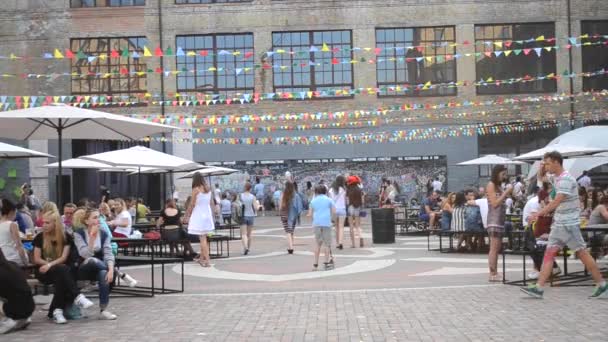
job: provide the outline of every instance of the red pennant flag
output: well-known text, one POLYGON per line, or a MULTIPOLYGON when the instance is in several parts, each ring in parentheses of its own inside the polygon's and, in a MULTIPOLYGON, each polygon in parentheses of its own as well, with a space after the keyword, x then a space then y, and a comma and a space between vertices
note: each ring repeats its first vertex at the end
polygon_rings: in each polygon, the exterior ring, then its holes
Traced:
POLYGON ((512 41, 507 41, 503 43, 506 48, 507 46, 507 48, 511 47, 512 43, 512 41))
POLYGON ((262 65, 263 69, 270 69, 273 67, 267 63, 265 63, 262 65))
POLYGON ((380 48, 376 48, 374 49, 375 51, 375 55, 379 55, 380 54, 382 49, 380 48))
POLYGON ((471 43, 467 40, 466 40, 461 44, 465 45, 469 45, 471 43))
POLYGON ((161 48, 159 47, 158 46, 155 50, 155 56, 159 56, 157 57, 163 56, 163 52, 161 48))
POLYGON ((69 59, 71 59, 75 57, 73 53, 70 49, 66 49, 65 53, 65 57, 69 59))
POLYGON ((330 62, 334 65, 339 64, 339 62, 337 58, 332 58, 332 62, 330 62))
POLYGON ((159 67, 155 69, 155 72, 161 74, 159 73, 163 73, 163 72, 162 68, 159 67))
POLYGON ((206 50, 201 50, 199 54, 204 57, 207 56, 208 56, 208 51, 206 50))
POLYGON ((492 52, 485 52, 484 55, 485 55, 490 58, 491 58, 492 54, 492 52))
POLYGON ((417 51, 422 53, 424 49, 422 46, 418 46, 416 47, 417 51))
POLYGON ((531 51, 531 49, 523 49, 523 51, 525 55, 529 55, 529 54, 531 51))
POLYGON ((230 105, 232 103, 232 99, 226 99, 226 104, 230 105))
POLYGON ((244 59, 247 59, 253 56, 255 54, 252 52, 246 52, 244 55, 244 59))
POLYGON ((111 52, 110 57, 113 58, 119 58, 120 55, 119 54, 115 49, 112 49, 111 52))
POLYGON ((123 75, 128 75, 129 73, 128 69, 124 68, 121 68, 120 70, 120 74, 123 75))

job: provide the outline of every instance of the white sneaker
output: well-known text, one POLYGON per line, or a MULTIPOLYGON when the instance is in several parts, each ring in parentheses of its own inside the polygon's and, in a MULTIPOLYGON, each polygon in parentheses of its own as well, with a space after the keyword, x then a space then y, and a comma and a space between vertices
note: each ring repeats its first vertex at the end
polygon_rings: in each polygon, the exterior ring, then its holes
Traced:
POLYGON ((78 306, 82 309, 87 309, 94 305, 93 302, 92 302, 82 294, 79 294, 74 301, 74 304, 78 306))
POLYGON ((17 326, 17 322, 7 317, 5 317, 0 320, 0 334, 5 334, 15 330, 16 326, 17 326))
POLYGON ((122 279, 123 280, 126 282, 129 287, 133 288, 137 285, 138 281, 133 278, 132 277, 125 273, 122 279))
POLYGON ((539 275, 539 272, 537 271, 533 271, 529 273, 528 274, 528 279, 534 280, 538 279, 539 275))
POLYGON ((53 319, 56 324, 66 324, 67 322, 67 321, 63 313, 63 310, 61 309, 55 309, 53 312, 53 319))
POLYGON ((104 310, 100 312, 99 317, 100 320, 116 320, 117 318, 117 316, 106 310, 104 310))

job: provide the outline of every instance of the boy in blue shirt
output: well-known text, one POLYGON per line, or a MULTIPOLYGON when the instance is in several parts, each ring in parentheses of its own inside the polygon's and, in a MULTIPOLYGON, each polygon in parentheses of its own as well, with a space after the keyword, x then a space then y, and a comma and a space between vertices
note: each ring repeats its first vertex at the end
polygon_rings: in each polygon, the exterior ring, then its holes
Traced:
POLYGON ((308 216, 312 216, 312 223, 316 242, 316 246, 314 254, 313 272, 317 270, 321 247, 324 246, 325 262, 324 261, 325 270, 332 269, 334 265, 333 257, 331 257, 331 230, 332 224, 331 219, 334 214, 335 216, 335 203, 326 195, 327 191, 326 187, 322 185, 318 185, 315 189, 315 193, 316 195, 309 205, 309 211, 308 216))

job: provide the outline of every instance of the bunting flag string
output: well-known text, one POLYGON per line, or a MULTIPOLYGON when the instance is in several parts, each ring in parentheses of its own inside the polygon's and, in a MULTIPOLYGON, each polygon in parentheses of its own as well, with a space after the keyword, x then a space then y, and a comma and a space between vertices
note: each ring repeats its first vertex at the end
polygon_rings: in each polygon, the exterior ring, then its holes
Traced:
MULTIPOLYGON (((109 54, 105 53, 99 54, 88 54, 80 50, 76 52, 69 49, 63 50, 56 47, 53 52, 45 52, 40 56, 27 56, 10 53, 6 55, 0 55, 0 60, 18 61, 43 59, 50 60, 72 59, 92 63, 98 60, 127 58, 142 59, 168 57, 210 57, 228 55, 239 57, 243 60, 251 60, 254 56, 254 51, 220 49, 216 54, 211 50, 186 50, 182 47, 177 47, 175 52, 170 46, 163 51, 159 46, 152 52, 148 46, 144 46, 140 51, 131 51, 127 48, 120 50, 112 49, 109 54)), ((334 47, 324 42, 321 46, 312 45, 307 49, 276 49, 264 52, 264 57, 271 57, 276 54, 280 55, 285 54, 304 56, 310 53, 329 53, 333 54, 354 53, 372 53, 377 56, 387 51, 406 51, 414 50, 418 53, 423 53, 425 49, 430 48, 466 46, 470 45, 477 46, 483 46, 501 49, 495 54, 496 58, 502 55, 507 56, 512 52, 519 54, 528 43, 556 43, 558 38, 546 38, 542 35, 523 40, 491 41, 477 41, 472 43, 466 40, 460 43, 443 42, 418 45, 408 45, 388 47, 354 47, 350 48, 334 47)), ((557 45, 536 47, 540 49, 554 49, 565 48, 569 49, 576 47, 598 45, 608 45, 608 35, 590 35, 586 34, 576 37, 563 37, 564 45, 557 45)), ((427 59, 435 56, 422 56, 427 59)), ((488 57, 492 54, 486 53, 488 57)))
MULTIPOLYGON (((305 131, 319 129, 355 129, 386 126, 423 125, 435 124, 446 121, 438 121, 439 118, 428 118, 424 120, 426 118, 398 117, 389 117, 355 121, 334 121, 322 123, 302 124, 290 125, 286 124, 282 125, 262 126, 242 125, 226 127, 193 127, 183 128, 182 131, 196 133, 206 133, 214 135, 224 135, 265 132, 267 133, 281 131, 305 131)), ((584 118, 586 119, 595 118, 605 113, 605 110, 593 111, 584 111, 573 113, 548 112, 542 113, 534 112, 529 114, 513 113, 512 109, 502 108, 491 113, 495 118, 499 118, 503 121, 525 120, 568 120, 574 117, 579 119, 584 118)), ((479 121, 479 117, 473 117, 474 114, 489 114, 484 112, 477 113, 458 113, 458 115, 451 115, 451 122, 458 120, 475 121, 481 124, 489 118, 486 117, 479 121)))
MULTIPOLYGON (((120 96, 76 95, 44 96, 26 95, 16 96, 0 95, 0 111, 37 107, 47 105, 67 104, 83 108, 118 107, 144 106, 165 104, 174 107, 190 107, 213 104, 222 103, 241 103, 238 98, 217 97, 213 98, 205 94, 190 95, 176 94, 166 94, 174 98, 168 101, 158 101, 162 95, 146 93, 138 97, 126 95, 120 96)), ((491 106, 510 104, 524 104, 538 102, 559 102, 568 101, 572 98, 589 97, 591 101, 604 100, 608 95, 608 90, 592 92, 581 92, 573 94, 566 93, 545 95, 508 97, 500 97, 496 99, 452 101, 433 103, 424 103, 408 102, 401 105, 388 105, 380 108, 356 110, 347 113, 349 119, 358 116, 377 116, 386 111, 435 110, 447 108, 491 106)), ((238 120, 256 121, 275 120, 288 120, 296 117, 300 120, 308 117, 325 119, 346 112, 339 111, 337 112, 291 113, 275 114, 271 113, 235 115, 224 115, 218 121, 234 122, 238 120)), ((176 122, 187 118, 178 116, 174 120, 170 114, 163 119, 161 115, 147 115, 149 119, 164 123, 176 122)), ((257 98, 256 103, 261 99, 273 99, 267 94, 242 94, 241 99, 248 103, 257 98)), ((194 121, 198 120, 198 116, 194 115, 194 121)))
MULTIPOLYGON (((516 132, 525 132, 542 130, 562 126, 561 122, 553 120, 547 121, 536 121, 496 122, 484 124, 474 124, 454 126, 419 128, 381 132, 370 132, 305 136, 257 137, 243 137, 239 138, 229 137, 197 138, 181 138, 177 139, 158 137, 145 138, 144 141, 171 141, 175 143, 185 143, 215 145, 221 144, 230 145, 310 145, 333 144, 358 144, 381 143, 393 143, 409 141, 452 138, 463 136, 506 134, 516 132)), ((597 122, 594 120, 584 120, 584 122, 597 122)), ((603 113, 604 119, 608 113, 603 113)))

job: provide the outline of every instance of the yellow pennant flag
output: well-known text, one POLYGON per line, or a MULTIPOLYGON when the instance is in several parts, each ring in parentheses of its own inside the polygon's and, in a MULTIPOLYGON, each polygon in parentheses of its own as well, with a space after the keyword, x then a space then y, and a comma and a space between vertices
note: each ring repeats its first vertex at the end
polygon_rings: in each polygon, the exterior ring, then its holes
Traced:
POLYGON ((536 39, 536 41, 544 41, 545 39, 544 35, 540 35, 542 36, 538 36, 536 39))
POLYGON ((60 97, 58 96, 54 96, 53 99, 54 103, 58 103, 60 99, 60 97))
POLYGON ((426 60, 429 62, 432 62, 433 58, 433 56, 429 56, 427 58, 426 56, 426 60))
POLYGON ((494 81, 492 77, 490 77, 485 81, 488 82, 493 82, 494 81))
POLYGON ((10 55, 10 59, 13 60, 19 58, 17 56, 12 53, 10 55))
POLYGON ((100 60, 105 61, 106 57, 107 59, 107 54, 103 53, 98 56, 100 60))
POLYGON ((321 51, 325 52, 329 52, 330 50, 330 49, 326 43, 323 43, 323 45, 321 51))
POLYGON ((500 41, 498 42, 494 42, 494 45, 499 48, 502 48, 503 44, 504 43, 500 41))
POLYGON ((59 59, 63 59, 64 57, 62 53, 57 49, 55 49, 54 54, 54 58, 59 59))
POLYGON ((196 56, 196 53, 193 51, 189 51, 185 54, 188 56, 196 56))
POLYGON ((145 46, 144 47, 144 56, 147 57, 151 57, 152 55, 149 49, 145 46))
POLYGON ((505 56, 509 56, 512 52, 512 50, 505 50, 504 52, 505 56))

